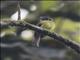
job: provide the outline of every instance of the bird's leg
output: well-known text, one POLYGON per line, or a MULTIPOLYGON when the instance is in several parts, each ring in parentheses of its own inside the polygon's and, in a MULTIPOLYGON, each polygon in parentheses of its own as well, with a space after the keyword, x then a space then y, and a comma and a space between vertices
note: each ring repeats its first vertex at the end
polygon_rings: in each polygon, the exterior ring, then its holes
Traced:
POLYGON ((41 38, 41 36, 40 34, 36 42, 36 46, 39 47, 41 38))
POLYGON ((38 32, 35 32, 35 33, 32 43, 33 45, 39 47, 40 41, 43 36, 43 35, 38 32))

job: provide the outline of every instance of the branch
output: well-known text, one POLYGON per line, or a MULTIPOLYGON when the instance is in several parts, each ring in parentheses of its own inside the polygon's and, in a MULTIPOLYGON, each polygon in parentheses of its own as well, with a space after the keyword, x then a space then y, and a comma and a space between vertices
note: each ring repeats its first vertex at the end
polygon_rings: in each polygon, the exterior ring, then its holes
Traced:
POLYGON ((8 25, 13 26, 17 26, 29 28, 36 31, 41 33, 45 35, 47 35, 62 43, 76 51, 76 52, 80 54, 80 44, 77 43, 72 40, 67 39, 54 32, 53 33, 48 31, 47 30, 32 24, 25 22, 25 24, 22 22, 18 23, 14 22, 9 22, 8 25))
POLYGON ((17 9, 18 11, 18 20, 22 19, 21 18, 20 6, 20 1, 18 1, 17 9))

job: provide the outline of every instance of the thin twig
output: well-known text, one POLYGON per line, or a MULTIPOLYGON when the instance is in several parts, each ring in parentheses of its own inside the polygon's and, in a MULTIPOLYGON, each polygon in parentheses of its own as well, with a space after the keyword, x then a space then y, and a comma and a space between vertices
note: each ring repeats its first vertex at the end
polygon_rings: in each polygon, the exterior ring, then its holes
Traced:
POLYGON ((22 19, 21 18, 21 14, 20 7, 20 1, 18 1, 18 7, 17 5, 18 15, 18 20, 22 19))

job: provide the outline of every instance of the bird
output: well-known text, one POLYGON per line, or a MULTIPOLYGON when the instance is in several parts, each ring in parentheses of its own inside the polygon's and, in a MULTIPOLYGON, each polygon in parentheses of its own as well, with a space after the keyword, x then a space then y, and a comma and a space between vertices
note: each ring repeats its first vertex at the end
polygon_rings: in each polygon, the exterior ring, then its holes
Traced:
MULTIPOLYGON (((53 32, 55 28, 55 23, 53 19, 54 18, 47 17, 43 16, 45 17, 40 17, 40 20, 38 24, 37 23, 38 26, 51 32, 53 32)), ((45 35, 44 34, 37 31, 36 30, 34 37, 34 38, 32 42, 34 46, 39 47, 41 38, 43 38, 45 35)))

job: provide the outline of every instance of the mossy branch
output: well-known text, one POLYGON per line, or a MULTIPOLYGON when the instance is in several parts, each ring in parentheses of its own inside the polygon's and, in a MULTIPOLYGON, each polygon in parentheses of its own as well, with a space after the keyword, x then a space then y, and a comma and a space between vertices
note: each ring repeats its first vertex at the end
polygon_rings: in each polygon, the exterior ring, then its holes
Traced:
POLYGON ((72 40, 67 39, 54 32, 53 33, 48 31, 47 30, 32 24, 25 22, 24 24, 23 22, 17 23, 12 21, 12 22, 9 21, 8 25, 11 26, 16 26, 25 27, 33 30, 43 34, 46 35, 47 35, 62 43, 76 51, 76 52, 80 54, 80 44, 77 43, 72 40))

